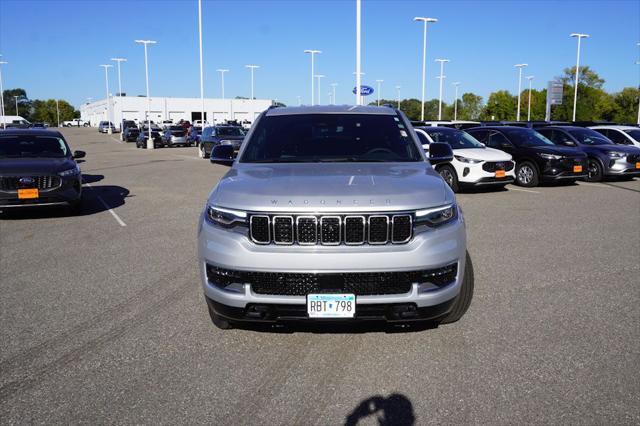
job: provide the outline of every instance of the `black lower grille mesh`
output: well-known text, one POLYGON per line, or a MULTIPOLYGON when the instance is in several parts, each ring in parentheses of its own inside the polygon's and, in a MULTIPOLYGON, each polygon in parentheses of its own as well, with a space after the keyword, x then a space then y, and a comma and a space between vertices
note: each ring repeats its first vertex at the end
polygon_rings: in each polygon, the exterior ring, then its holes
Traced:
POLYGON ((429 282, 441 287, 455 281, 457 274, 457 262, 441 268, 426 270, 399 272, 353 273, 325 274, 297 273, 258 272, 234 271, 207 265, 207 275, 210 282, 223 288, 232 283, 250 284, 254 293, 267 295, 304 296, 314 293, 322 293, 333 292, 350 293, 361 296, 370 295, 402 294, 410 291, 412 283, 424 283, 429 282))

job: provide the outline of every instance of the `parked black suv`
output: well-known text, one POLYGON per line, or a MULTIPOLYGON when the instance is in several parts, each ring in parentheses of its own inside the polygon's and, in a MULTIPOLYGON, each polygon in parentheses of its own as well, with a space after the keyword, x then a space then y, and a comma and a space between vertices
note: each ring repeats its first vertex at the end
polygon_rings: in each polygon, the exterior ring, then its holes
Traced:
POLYGON ((139 130, 137 125, 135 121, 129 120, 123 120, 121 128, 122 128, 121 136, 121 140, 127 142, 135 142, 139 134, 139 130))
POLYGON ((516 183, 522 186, 530 187, 535 186, 541 182, 550 182, 562 180, 571 181, 587 178, 587 155, 575 148, 563 147, 558 146, 536 131, 528 128, 509 126, 488 126, 470 129, 466 131, 484 144, 492 148, 499 149, 511 154, 516 164, 516 183))
POLYGON ((79 151, 72 152, 61 133, 57 131, 12 129, 0 132, 0 210, 11 208, 30 206, 44 206, 67 205, 76 213, 81 207, 82 187, 82 176, 75 159, 85 157, 85 152, 79 151))
POLYGON ((548 126, 537 131, 559 146, 576 147, 588 155, 588 181, 596 182, 602 180, 604 176, 640 176, 640 149, 632 146, 617 145, 597 131, 587 128, 571 126, 548 126))
POLYGON ((245 136, 245 131, 242 127, 234 126, 213 126, 204 128, 200 140, 200 156, 208 159, 214 147, 220 145, 231 145, 233 148, 236 156, 238 152, 245 136))
MULTIPOLYGON (((148 127, 144 127, 144 131, 140 131, 136 140, 136 148, 147 148, 147 141, 149 134, 148 127)), ((151 133, 155 148, 159 148, 163 146, 163 142, 160 133, 152 128, 151 133)))

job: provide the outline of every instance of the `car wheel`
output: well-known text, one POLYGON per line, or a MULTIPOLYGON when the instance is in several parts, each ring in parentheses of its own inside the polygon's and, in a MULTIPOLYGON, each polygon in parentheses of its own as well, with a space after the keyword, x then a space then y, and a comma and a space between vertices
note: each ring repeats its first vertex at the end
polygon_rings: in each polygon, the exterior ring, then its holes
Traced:
POLYGON ((461 284, 460 292, 453 303, 452 310, 439 322, 443 324, 449 324, 458 321, 466 312, 471 304, 474 288, 474 276, 473 265, 470 257, 467 251, 466 256, 466 265, 462 283, 461 284))
POLYGON ((521 186, 528 187, 533 187, 538 185, 539 179, 537 170, 534 164, 530 162, 526 161, 517 166, 516 173, 516 183, 521 186))
POLYGON ((588 175, 586 179, 589 182, 601 182, 603 175, 603 171, 599 161, 593 159, 589 159, 587 167, 588 175))
POLYGON ((449 165, 444 165, 437 168, 438 172, 443 179, 451 189, 455 192, 459 192, 459 185, 457 175, 453 167, 449 165))
POLYGON ((211 308, 212 307, 208 307, 209 314, 212 322, 216 327, 220 329, 225 330, 233 329, 233 324, 229 321, 221 317, 214 312, 211 308))

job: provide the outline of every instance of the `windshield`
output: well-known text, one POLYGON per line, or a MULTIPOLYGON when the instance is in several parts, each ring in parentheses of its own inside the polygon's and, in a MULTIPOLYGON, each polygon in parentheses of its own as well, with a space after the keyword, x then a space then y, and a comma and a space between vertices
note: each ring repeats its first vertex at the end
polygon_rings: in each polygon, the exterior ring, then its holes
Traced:
POLYGON ((264 116, 258 123, 242 157, 241 162, 339 162, 343 161, 366 162, 394 162, 423 161, 417 146, 397 116, 391 115, 356 114, 297 114, 278 116, 264 116))
POLYGON ((433 128, 431 129, 423 129, 431 138, 435 142, 441 142, 449 144, 452 149, 484 148, 484 146, 473 137, 465 132, 459 130, 448 128, 433 128))
POLYGON ((613 143, 608 139, 601 134, 593 130, 584 128, 586 129, 579 129, 569 130, 569 132, 573 137, 577 139, 580 144, 589 145, 608 145, 613 143))
POLYGON ((69 151, 66 144, 63 139, 49 136, 19 135, 14 136, 0 136, 0 158, 40 157, 62 158, 67 156, 69 151))
POLYGON ((640 142, 640 129, 627 129, 629 130, 624 130, 624 132, 633 138, 636 142, 640 142))
POLYGON ((216 129, 216 134, 219 136, 243 136, 245 135, 244 130, 240 127, 220 127, 216 129))
POLYGON ((506 128, 502 130, 516 146, 523 147, 527 147, 542 146, 547 145, 554 146, 553 142, 548 139, 539 133, 533 130, 524 128, 520 129, 508 129, 506 128))

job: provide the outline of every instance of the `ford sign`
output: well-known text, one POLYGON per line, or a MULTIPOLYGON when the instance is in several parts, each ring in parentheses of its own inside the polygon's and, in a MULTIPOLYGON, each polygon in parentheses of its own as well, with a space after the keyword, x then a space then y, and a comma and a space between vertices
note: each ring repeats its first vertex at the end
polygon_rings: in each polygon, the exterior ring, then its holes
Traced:
MULTIPOLYGON (((370 95, 374 93, 374 89, 372 87, 364 85, 361 85, 360 88, 360 92, 361 96, 366 96, 370 95)), ((357 87, 354 87, 353 91, 353 95, 357 93, 357 87)))

